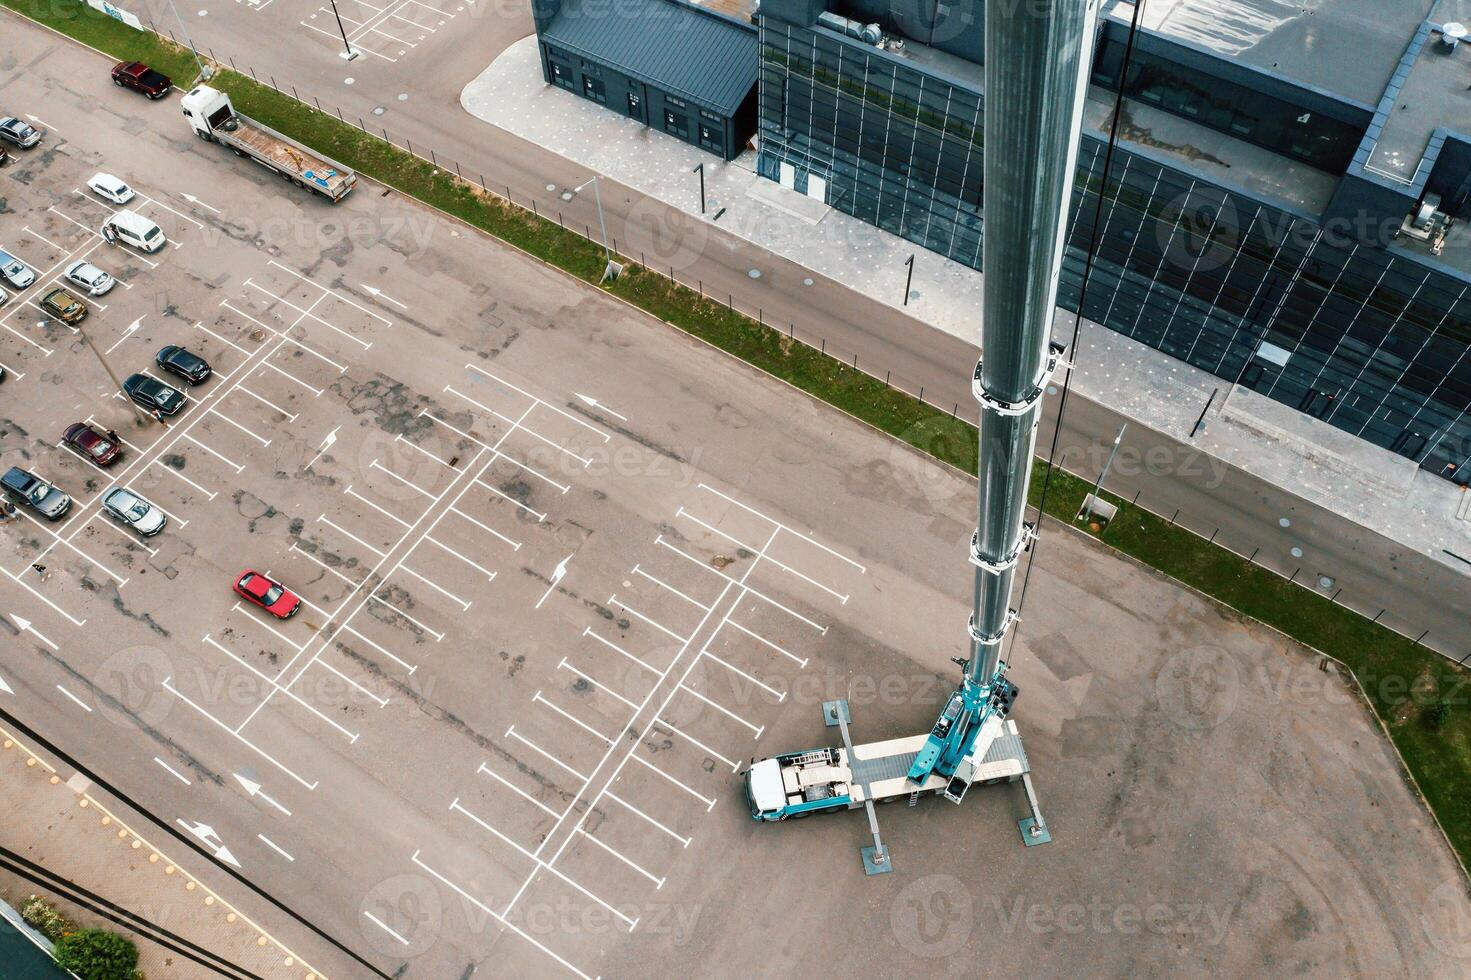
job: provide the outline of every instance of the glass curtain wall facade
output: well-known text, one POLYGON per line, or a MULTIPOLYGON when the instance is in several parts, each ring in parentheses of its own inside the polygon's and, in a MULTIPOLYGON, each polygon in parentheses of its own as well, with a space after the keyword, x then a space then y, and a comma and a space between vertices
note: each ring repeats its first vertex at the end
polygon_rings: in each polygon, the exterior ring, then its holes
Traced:
MULTIPOLYGON (((1457 483, 1471 483, 1471 283, 1390 251, 1333 238, 1317 225, 1120 149, 1104 207, 1083 315, 1141 342, 1277 400, 1408 458, 1457 483)), ((828 204, 973 268, 981 268, 982 99, 978 90, 911 68, 869 46, 763 17, 760 24, 759 172, 808 194, 815 176, 828 204)), ((1104 144, 1085 135, 1080 155, 1059 303, 1076 312, 1101 180, 1104 144)))

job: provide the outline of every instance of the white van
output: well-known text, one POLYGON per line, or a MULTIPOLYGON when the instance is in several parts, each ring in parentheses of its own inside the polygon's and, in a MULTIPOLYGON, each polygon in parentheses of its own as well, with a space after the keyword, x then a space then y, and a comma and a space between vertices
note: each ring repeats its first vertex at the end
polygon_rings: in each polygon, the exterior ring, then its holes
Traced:
POLYGON ((102 226, 102 235, 109 242, 122 242, 147 253, 153 253, 167 245, 167 240, 161 228, 154 222, 131 210, 119 210, 109 217, 102 226))

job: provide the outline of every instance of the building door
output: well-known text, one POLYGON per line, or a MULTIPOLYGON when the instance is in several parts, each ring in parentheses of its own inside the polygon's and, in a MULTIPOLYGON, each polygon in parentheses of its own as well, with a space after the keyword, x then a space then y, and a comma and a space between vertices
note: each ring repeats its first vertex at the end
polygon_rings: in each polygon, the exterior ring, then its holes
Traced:
POLYGON ((795 169, 791 164, 783 162, 779 164, 779 183, 783 186, 789 188, 794 188, 795 184, 795 169))
POLYGON ((553 82, 557 85, 571 91, 575 91, 571 68, 549 58, 549 64, 553 82))
POLYGON ((629 117, 645 123, 647 122, 645 112, 642 93, 635 91, 629 91, 627 98, 627 113, 629 117))
POLYGON ((807 195, 812 198, 821 202, 826 203, 827 184, 826 180, 813 174, 808 174, 808 184, 807 195))

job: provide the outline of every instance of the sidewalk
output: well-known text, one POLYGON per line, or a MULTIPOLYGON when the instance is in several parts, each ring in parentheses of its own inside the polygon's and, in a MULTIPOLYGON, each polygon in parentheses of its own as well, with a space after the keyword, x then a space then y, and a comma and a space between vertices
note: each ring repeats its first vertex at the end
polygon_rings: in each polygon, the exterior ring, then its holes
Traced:
MULTIPOLYGON (((691 171, 704 164, 708 216, 726 231, 896 309, 902 307, 907 258, 914 254, 914 281, 905 313, 976 345, 983 275, 756 175, 752 151, 729 163, 542 82, 535 35, 514 43, 462 91, 461 104, 472 115, 696 217, 700 213, 699 178, 691 171)), ((1186 440, 1214 391, 1219 390, 1193 445, 1261 479, 1409 547, 1461 574, 1471 573, 1471 566, 1445 554, 1447 550, 1471 559, 1471 518, 1466 493, 1403 458, 1246 389, 1231 391, 1231 384, 1093 322, 1084 321, 1075 358, 1074 387, 1079 394, 1118 410, 1145 427, 1186 440)), ((647 254, 646 264, 678 271, 697 257, 687 244, 671 250, 632 222, 608 232, 628 255, 647 254)), ((1070 339, 1074 316, 1060 310, 1054 329, 1060 339, 1070 339)))
MULTIPOLYGON (((170 854, 193 865, 205 863, 171 839, 153 840, 152 827, 132 826, 88 793, 87 781, 82 776, 68 780, 0 728, 0 844, 43 868, 262 977, 315 980, 317 975, 201 881, 171 860, 170 854)), ((17 908, 32 894, 46 896, 75 924, 118 931, 134 939, 140 951, 139 968, 152 980, 189 980, 218 977, 203 967, 0 868, 0 897, 17 908)))

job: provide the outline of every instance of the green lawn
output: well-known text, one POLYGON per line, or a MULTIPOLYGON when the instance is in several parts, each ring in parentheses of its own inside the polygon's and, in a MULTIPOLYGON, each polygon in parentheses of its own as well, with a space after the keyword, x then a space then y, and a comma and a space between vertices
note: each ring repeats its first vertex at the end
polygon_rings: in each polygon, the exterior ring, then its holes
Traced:
MULTIPOLYGON (((976 472, 976 429, 746 317, 632 263, 616 282, 598 287, 604 261, 599 245, 500 200, 412 155, 248 78, 226 70, 213 83, 229 92, 239 110, 362 173, 444 211, 562 269, 968 473, 976 472)), ((1462 859, 1471 859, 1471 710, 1467 710, 1471 674, 1403 637, 1145 511, 1115 499, 1121 511, 1098 536, 1110 546, 1346 664, 1356 674, 1462 859)), ((0 0, 1 4, 120 58, 144 60, 184 83, 196 74, 189 52, 137 32, 70 0, 0 0)), ((1091 486, 1061 471, 1054 473, 1047 513, 1069 523, 1091 486)), ((1040 460, 1034 468, 1033 503, 1037 503, 1044 467, 1040 460)))

